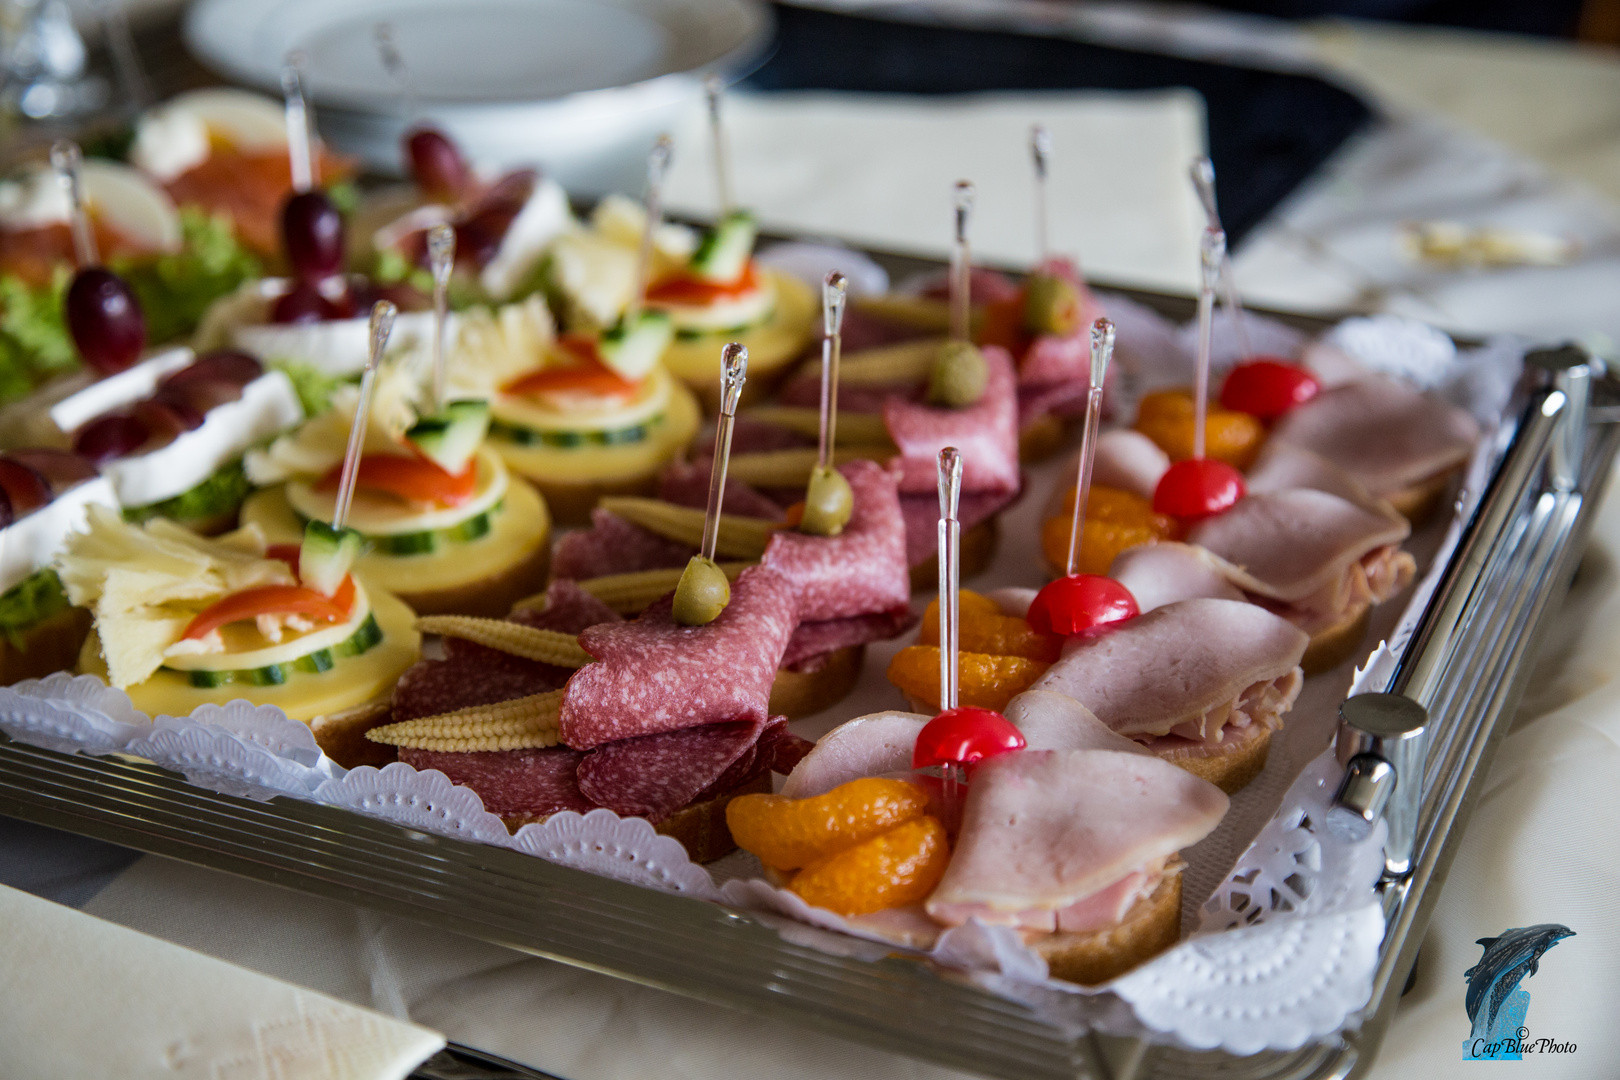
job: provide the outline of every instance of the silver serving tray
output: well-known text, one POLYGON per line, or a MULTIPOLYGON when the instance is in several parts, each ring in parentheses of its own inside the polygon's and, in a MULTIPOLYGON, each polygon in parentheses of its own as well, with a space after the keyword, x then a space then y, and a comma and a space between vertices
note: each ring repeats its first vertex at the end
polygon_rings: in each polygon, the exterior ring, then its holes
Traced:
MULTIPOLYGON (((1584 375, 1580 355, 1571 350, 1540 355, 1515 397, 1500 457, 1484 490, 1459 496, 1467 526, 1385 690, 1410 696, 1429 710, 1432 734, 1413 874, 1384 892, 1388 929, 1370 1003, 1348 1033, 1298 1049, 1243 1057, 1181 1049, 1060 1024, 957 976, 912 959, 857 960, 789 942, 759 918, 714 904, 644 889, 510 851, 423 833, 334 808, 281 798, 260 802, 209 792, 147 762, 57 753, 0 738, 0 814, 368 908, 715 1004, 778 1017, 866 1045, 1008 1080, 1134 1080, 1193 1077, 1307 1080, 1355 1075, 1369 1067, 1387 1027, 1489 764, 1523 689, 1548 615, 1567 590, 1620 441, 1620 426, 1604 424, 1620 401, 1620 383, 1584 375)), ((1188 300, 1137 293, 1130 296, 1183 317, 1188 300)), ((1320 330, 1322 322, 1293 318, 1294 323, 1320 330)), ((888 258, 894 269, 921 263, 888 258)))

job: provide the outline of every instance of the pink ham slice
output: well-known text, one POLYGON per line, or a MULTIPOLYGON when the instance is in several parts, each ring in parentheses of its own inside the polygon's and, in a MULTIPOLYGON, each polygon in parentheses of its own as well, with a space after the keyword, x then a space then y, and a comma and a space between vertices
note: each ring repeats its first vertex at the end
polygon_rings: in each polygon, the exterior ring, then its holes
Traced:
POLYGON ((1029 690, 1015 696, 1004 710, 1005 717, 1017 727, 1025 738, 1028 750, 1111 750, 1127 753, 1148 753, 1141 744, 1114 732, 1081 703, 1065 695, 1043 690, 1029 690))
POLYGON ((1375 551, 1401 544, 1410 534, 1410 525, 1392 510, 1370 510, 1323 491, 1301 488, 1255 494, 1240 500, 1228 512, 1202 521, 1186 538, 1232 566, 1231 581, 1247 593, 1286 603, 1297 603, 1338 589, 1352 566, 1375 551))
POLYGON ((906 560, 906 523, 900 507, 897 471, 865 460, 851 462, 838 469, 850 485, 853 501, 852 516, 839 536, 822 537, 791 530, 778 531, 769 541, 761 564, 779 571, 797 591, 799 620, 809 622, 906 609, 910 593, 909 573, 906 560))
POLYGON ((1017 382, 1011 359, 1005 350, 994 346, 983 349, 989 371, 985 391, 978 403, 963 409, 938 408, 922 403, 891 399, 884 403, 883 414, 888 431, 899 450, 902 467, 900 491, 910 493, 935 492, 937 485, 937 457, 944 447, 956 446, 963 456, 963 492, 1009 494, 1019 489, 1017 382))
POLYGON ((1287 683, 1298 693, 1298 666, 1309 636, 1286 620, 1258 606, 1226 599, 1195 599, 1166 605, 1137 617, 1114 631, 1080 641, 1031 687, 1074 697, 1115 732, 1139 740, 1173 732, 1215 739, 1237 701, 1256 684, 1287 683))
POLYGON ((717 619, 703 627, 683 627, 674 622, 668 597, 647 610, 636 621, 592 627, 580 635, 580 643, 597 661, 578 670, 567 684, 559 721, 563 744, 583 750, 613 741, 719 722, 763 722, 775 674, 796 623, 796 595, 792 584, 777 571, 758 565, 744 571, 732 586, 730 602, 717 619))
POLYGON ((1246 491, 1251 494, 1273 493, 1302 488, 1327 492, 1371 511, 1388 510, 1382 500, 1372 495, 1356 477, 1315 452, 1293 444, 1268 440, 1245 476, 1246 491))
POLYGON ((1208 835, 1225 815, 1229 799, 1213 785, 1151 756, 1107 750, 1029 750, 990 757, 975 769, 964 806, 962 827, 943 879, 924 905, 932 918, 953 926, 972 918, 1035 929, 1057 929, 1060 912, 1086 905, 1065 924, 1078 930, 1079 923, 1108 913, 1115 920, 1172 855, 1208 835), (1113 907, 1086 901, 1114 889, 1113 907), (1120 885, 1136 873, 1144 876, 1141 881, 1120 885))
POLYGON ((1128 549, 1117 556, 1107 575, 1122 583, 1135 598, 1140 611, 1144 613, 1175 602, 1200 598, 1243 600, 1243 592, 1229 581, 1232 568, 1202 548, 1176 542, 1162 542, 1128 549))
POLYGON ((1481 432, 1471 415, 1385 375, 1373 375, 1327 390, 1284 416, 1273 430, 1271 439, 1312 450, 1353 474, 1372 494, 1385 497, 1440 475, 1466 461, 1481 432))
POLYGON ((1160 479, 1171 463, 1168 455, 1144 434, 1130 429, 1112 429, 1101 434, 1098 439, 1093 471, 1093 483, 1134 493, 1144 498, 1151 499, 1160 479))
POLYGON ((917 734, 930 718, 921 714, 887 711, 868 715, 846 722, 824 735, 794 768, 781 789, 781 794, 791 798, 806 798, 825 793, 851 780, 909 770, 917 734))

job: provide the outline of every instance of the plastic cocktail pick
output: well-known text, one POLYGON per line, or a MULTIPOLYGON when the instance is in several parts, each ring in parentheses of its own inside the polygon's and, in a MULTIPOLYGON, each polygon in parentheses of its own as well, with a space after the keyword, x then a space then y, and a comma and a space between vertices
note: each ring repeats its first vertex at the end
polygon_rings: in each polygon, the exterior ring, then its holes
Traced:
POLYGON ((434 287, 433 297, 434 315, 432 346, 432 401, 436 409, 443 409, 446 359, 445 350, 445 336, 448 313, 448 291, 451 274, 454 266, 456 242, 454 229, 449 223, 441 222, 428 229, 427 246, 434 287))
POLYGON ((303 67, 304 55, 296 50, 287 55, 281 78, 283 91, 292 186, 295 192, 302 193, 314 189, 317 179, 314 172, 314 151, 308 103, 304 87, 303 67))
MULTIPOLYGON (((1225 232, 1218 210, 1215 193, 1215 173, 1212 161, 1205 155, 1194 159, 1189 168, 1190 177, 1205 214, 1207 227, 1225 232)), ((1229 253, 1223 253, 1220 279, 1223 302, 1231 318, 1242 357, 1254 356, 1249 339, 1229 253)))
POLYGON ((1080 542, 1085 510, 1088 503, 1095 458, 1106 372, 1113 353, 1116 332, 1114 324, 1106 318, 1098 318, 1091 330, 1089 386, 1077 474, 1075 501, 1065 575, 1073 576, 1078 573, 1080 542))
POLYGON ((1034 168, 1035 184, 1034 202, 1037 261, 1044 264, 1049 254, 1048 207, 1047 186, 1048 168, 1052 142, 1049 130, 1043 125, 1033 125, 1030 132, 1030 146, 1034 168))
POLYGON ((721 387, 721 410, 718 418, 709 492, 700 554, 704 560, 713 561, 716 547, 736 410, 746 380, 748 349, 736 342, 725 345, 722 356, 721 387))
POLYGON ((940 451, 938 459, 938 493, 940 509, 938 528, 938 600, 941 661, 940 674, 940 709, 946 711, 955 708, 958 702, 959 595, 960 579, 959 555, 960 535, 959 506, 963 462, 957 448, 948 446, 940 451))
POLYGON ((649 154, 646 177, 645 224, 639 251, 634 285, 625 315, 627 323, 640 314, 649 282, 656 235, 662 223, 662 187, 673 155, 673 141, 668 134, 659 136, 649 154))
POLYGON ((58 140, 52 147, 50 155, 51 164, 66 192, 70 203, 70 222, 76 261, 80 269, 99 265, 99 255, 83 197, 81 174, 82 153, 78 145, 70 140, 58 140))
POLYGON ((355 415, 349 435, 331 524, 339 531, 345 527, 352 502, 364 445, 370 405, 377 369, 383 357, 397 314, 397 307, 389 301, 379 299, 372 308, 369 327, 369 357, 361 378, 355 415))
POLYGON ((953 340, 965 342, 969 340, 971 325, 971 298, 970 283, 971 257, 968 236, 968 225, 975 197, 975 187, 970 181, 960 180, 955 185, 953 192, 954 226, 954 239, 951 257, 949 289, 950 297, 950 332, 953 340))
POLYGON ((721 108, 725 82, 720 75, 711 73, 704 79, 704 86, 711 137, 711 145, 719 212, 722 217, 729 213, 733 206, 733 197, 728 166, 728 156, 721 114, 721 108))
POLYGON ((837 271, 830 271, 823 281, 823 308, 824 334, 822 348, 818 458, 818 467, 825 469, 831 466, 835 449, 839 376, 841 356, 841 331, 847 293, 846 277, 837 271))

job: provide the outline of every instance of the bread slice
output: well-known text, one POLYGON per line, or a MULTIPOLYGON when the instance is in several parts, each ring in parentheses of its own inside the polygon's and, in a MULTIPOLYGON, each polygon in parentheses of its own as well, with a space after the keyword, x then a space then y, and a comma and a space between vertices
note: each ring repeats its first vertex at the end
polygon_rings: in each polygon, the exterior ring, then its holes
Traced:
MULTIPOLYGON (((772 789, 771 775, 767 771, 734 788, 710 799, 688 805, 654 826, 657 832, 675 839, 683 845, 694 863, 710 863, 737 849, 726 821, 726 809, 732 799, 744 794, 769 793, 772 789)), ((515 832, 524 825, 546 821, 551 814, 501 815, 509 831, 515 832)))
POLYGON ((1330 670, 1356 653, 1364 641, 1370 621, 1371 605, 1364 604, 1353 608, 1332 624, 1311 634, 1309 643, 1300 663, 1306 677, 1330 670))
POLYGON ((1039 936, 1030 942, 1030 947, 1045 960, 1053 977, 1082 985, 1096 985, 1120 975, 1175 944, 1179 938, 1183 863, 1175 858, 1152 893, 1135 904, 1118 924, 1101 930, 1086 932, 1058 932, 1039 936))
POLYGON ((365 737, 365 733, 375 727, 389 723, 391 688, 388 694, 341 712, 315 718, 309 722, 319 748, 329 757, 345 768, 351 769, 363 765, 381 767, 398 759, 394 746, 372 742, 365 737))
MULTIPOLYGON (((965 581, 987 569, 994 555, 999 539, 999 514, 993 516, 964 531, 960 537, 959 558, 959 573, 961 581, 965 581)), ((912 567, 910 573, 912 589, 922 591, 932 591, 938 587, 938 555, 912 567)))
POLYGON ((1210 753, 1201 745, 1185 740, 1168 740, 1160 745, 1149 744, 1149 748, 1159 757, 1215 785, 1228 795, 1234 794, 1254 779, 1262 771, 1267 759, 1272 730, 1263 723, 1253 723, 1244 728, 1230 728, 1225 731, 1223 740, 1216 752, 1210 753))
POLYGON ((784 668, 778 670, 772 686, 768 707, 769 715, 786 717, 791 720, 811 715, 835 704, 851 691, 859 677, 864 661, 865 645, 858 645, 837 649, 827 654, 814 670, 795 671, 784 668))
POLYGON ((1453 479, 1461 470, 1460 466, 1446 471, 1386 496, 1391 505, 1408 520, 1414 529, 1426 523, 1439 507, 1445 494, 1450 490, 1453 479))
POLYGON ((0 636, 0 685, 9 685, 25 679, 42 678, 54 672, 73 669, 92 626, 92 615, 87 609, 70 607, 36 623, 20 636, 19 645, 0 636))

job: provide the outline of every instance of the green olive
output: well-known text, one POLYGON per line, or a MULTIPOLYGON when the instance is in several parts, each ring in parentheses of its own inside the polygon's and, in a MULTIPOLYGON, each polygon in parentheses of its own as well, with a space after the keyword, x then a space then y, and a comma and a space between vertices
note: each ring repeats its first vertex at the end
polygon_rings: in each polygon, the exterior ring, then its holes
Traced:
POLYGON ((725 572, 714 562, 697 555, 692 557, 681 576, 675 592, 673 607, 673 617, 678 624, 691 627, 706 625, 716 619, 728 604, 730 597, 730 587, 725 572))
POLYGON ((1081 310, 1081 296, 1074 283, 1065 278, 1047 274, 1037 274, 1030 277, 1026 283, 1024 314, 1024 326, 1029 333, 1037 335, 1050 334, 1065 336, 1073 333, 1079 326, 1081 310))
POLYGON ((977 403, 984 393, 988 379, 988 366, 981 351, 969 342, 951 341, 943 345, 930 371, 927 399, 933 405, 954 408, 964 408, 977 403))
POLYGON ((833 468, 818 466, 813 470, 807 486, 804 513, 799 526, 802 532, 823 536, 835 536, 840 534, 851 517, 853 509, 853 494, 847 479, 833 468))

